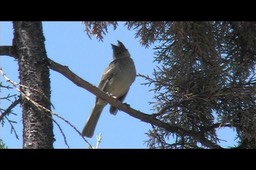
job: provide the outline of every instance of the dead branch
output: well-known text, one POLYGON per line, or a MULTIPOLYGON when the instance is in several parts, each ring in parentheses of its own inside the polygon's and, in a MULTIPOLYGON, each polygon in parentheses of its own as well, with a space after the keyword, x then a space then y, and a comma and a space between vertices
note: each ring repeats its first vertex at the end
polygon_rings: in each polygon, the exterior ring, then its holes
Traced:
MULTIPOLYGON (((210 148, 214 149, 218 149, 223 148, 218 145, 205 138, 205 136, 201 133, 199 133, 183 129, 175 126, 171 126, 170 124, 163 122, 155 118, 155 116, 143 113, 132 108, 109 95, 105 93, 99 89, 83 79, 74 73, 66 66, 64 66, 48 58, 49 62, 49 68, 57 72, 58 72, 67 78, 72 82, 78 86, 87 90, 98 97, 101 98, 117 108, 125 112, 131 116, 141 120, 141 121, 163 128, 172 133, 177 133, 185 135, 190 136, 196 139, 204 145, 210 148)), ((17 53, 16 55, 15 50, 11 49, 14 48, 11 46, 0 46, 0 55, 8 55, 12 57, 17 58, 17 53)))

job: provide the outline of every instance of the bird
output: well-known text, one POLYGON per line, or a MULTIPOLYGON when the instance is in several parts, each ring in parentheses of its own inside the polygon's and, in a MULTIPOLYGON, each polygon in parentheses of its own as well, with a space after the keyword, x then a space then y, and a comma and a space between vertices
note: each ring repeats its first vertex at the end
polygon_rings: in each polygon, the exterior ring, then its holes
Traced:
MULTIPOLYGON (((128 50, 121 41, 117 40, 118 45, 111 44, 113 52, 113 60, 106 69, 103 74, 99 83, 98 88, 103 91, 111 95, 115 98, 122 102, 123 102, 131 86, 135 80, 136 76, 136 71, 135 64, 128 50)), ((90 138, 93 136, 97 123, 104 108, 108 103, 100 98, 96 97, 95 105, 82 131, 82 136, 90 138)), ((110 106, 110 110, 109 110, 111 114, 116 115, 118 110, 115 106, 110 106)))

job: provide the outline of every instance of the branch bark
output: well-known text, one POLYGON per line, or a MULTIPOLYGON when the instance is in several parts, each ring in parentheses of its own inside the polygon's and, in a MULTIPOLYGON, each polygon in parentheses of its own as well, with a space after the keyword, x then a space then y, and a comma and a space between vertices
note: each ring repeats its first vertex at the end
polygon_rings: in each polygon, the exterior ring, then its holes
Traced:
POLYGON ((131 116, 141 120, 142 121, 165 129, 173 133, 181 133, 188 136, 192 136, 206 146, 210 147, 211 148, 220 149, 221 147, 220 146, 213 143, 205 138, 204 135, 199 134, 192 131, 185 130, 171 125, 167 123, 165 123, 156 119, 154 115, 149 115, 136 110, 130 107, 126 104, 124 104, 118 100, 117 100, 111 96, 107 95, 107 94, 83 79, 74 73, 66 66, 59 64, 48 58, 50 65, 51 69, 60 73, 71 81, 78 86, 83 88, 87 90, 98 97, 102 98, 110 104, 125 112, 131 116))
MULTIPOLYGON (((51 69, 57 72, 58 72, 67 78, 72 82, 78 86, 87 90, 98 97, 102 98, 110 104, 125 112, 131 116, 135 118, 139 119, 144 122, 149 123, 158 127, 163 128, 172 133, 177 133, 193 137, 206 146, 213 149, 219 149, 223 148, 216 144, 205 138, 205 137, 202 133, 198 133, 173 126, 167 123, 161 121, 155 118, 155 115, 150 115, 136 110, 123 103, 102 91, 88 82, 84 80, 71 71, 67 66, 64 66, 48 58, 50 70, 51 69)), ((0 45, 0 55, 2 55, 1 53, 1 49, 4 48, 13 48, 11 47, 3 46, 1 47, 0 45)), ((10 53, 9 55, 13 57, 16 57, 15 53, 13 54, 10 53)))
POLYGON ((18 58, 17 52, 16 51, 14 47, 12 46, 0 46, 0 55, 4 55, 12 57, 16 59, 18 58))
POLYGON ((12 46, 0 46, 0 55, 5 55, 10 56, 16 58, 17 58, 17 53, 14 47, 12 46))

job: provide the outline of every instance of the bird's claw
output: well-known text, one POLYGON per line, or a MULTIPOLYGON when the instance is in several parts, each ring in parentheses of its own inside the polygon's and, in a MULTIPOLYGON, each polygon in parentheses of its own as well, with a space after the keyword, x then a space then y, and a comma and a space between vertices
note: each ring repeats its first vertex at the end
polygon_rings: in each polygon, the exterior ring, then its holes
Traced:
POLYGON ((107 92, 105 93, 112 97, 116 99, 118 98, 112 94, 113 93, 107 92))

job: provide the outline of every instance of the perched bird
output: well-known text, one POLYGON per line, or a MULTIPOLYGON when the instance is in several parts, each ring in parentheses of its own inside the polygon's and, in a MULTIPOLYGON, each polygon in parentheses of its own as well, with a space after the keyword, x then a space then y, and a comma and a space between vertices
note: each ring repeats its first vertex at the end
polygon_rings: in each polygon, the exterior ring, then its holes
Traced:
MULTIPOLYGON (((136 72, 135 65, 131 57, 129 52, 123 44, 122 42, 118 41, 118 45, 116 45, 110 44, 112 45, 113 53, 113 60, 109 65, 103 74, 100 82, 98 88, 105 92, 106 92, 114 96, 114 97, 122 102, 125 98, 128 92, 130 87, 134 81, 136 77, 136 72)), ((107 102, 97 97, 96 98, 96 102, 92 112, 82 132, 82 135, 88 137, 92 137, 103 108, 107 105, 107 102)), ((110 113, 114 115, 116 115, 118 109, 111 105, 110 109, 110 113)))

